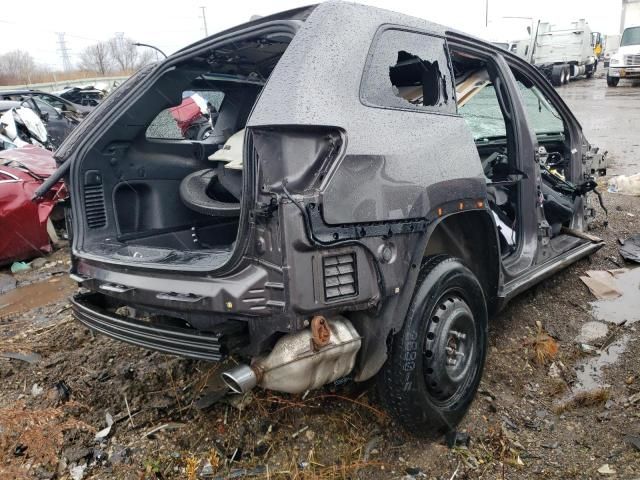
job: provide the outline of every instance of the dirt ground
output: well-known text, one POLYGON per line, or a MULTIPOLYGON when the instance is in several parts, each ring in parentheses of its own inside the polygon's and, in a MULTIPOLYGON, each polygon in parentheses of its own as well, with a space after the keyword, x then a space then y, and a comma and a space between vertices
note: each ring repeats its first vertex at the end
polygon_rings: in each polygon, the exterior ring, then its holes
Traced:
MULTIPOLYGON (((626 266, 618 253, 618 240, 640 231, 640 198, 605 194, 610 224, 605 228, 601 211, 591 233, 604 239, 607 245, 591 258, 580 261, 516 299, 490 322, 490 352, 478 395, 459 429, 458 443, 451 448, 443 441, 423 441, 397 426, 380 408, 371 385, 345 382, 300 397, 257 390, 247 397, 223 396, 216 376, 223 366, 181 359, 140 349, 94 334, 71 318, 66 298, 76 287, 67 277, 69 248, 60 249, 31 270, 11 276, 7 269, 0 271, 0 288, 16 279, 19 287, 0 296, 0 478, 190 479, 201 478, 317 479, 414 479, 640 478, 640 331, 639 269, 617 277, 624 295, 612 303, 591 305, 596 300, 579 278, 588 270, 609 270, 626 266)), ((576 82, 560 90, 580 118, 624 103, 610 124, 608 114, 584 122, 591 141, 610 152, 614 172, 636 173, 638 158, 637 120, 640 115, 640 88, 620 86, 615 93, 607 89, 603 79, 576 82)))

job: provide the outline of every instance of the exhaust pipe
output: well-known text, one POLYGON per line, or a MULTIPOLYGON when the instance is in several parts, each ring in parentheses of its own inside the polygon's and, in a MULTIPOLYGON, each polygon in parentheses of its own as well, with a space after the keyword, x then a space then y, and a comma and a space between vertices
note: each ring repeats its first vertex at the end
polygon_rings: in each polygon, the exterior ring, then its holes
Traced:
POLYGON ((247 365, 241 364, 221 374, 224 383, 235 393, 240 394, 245 394, 256 386, 258 382, 257 376, 253 369, 247 365))
POLYGON ((311 328, 283 336, 276 343, 272 351, 266 356, 255 359, 251 366, 241 364, 221 374, 222 379, 234 393, 245 394, 257 385, 263 388, 289 393, 301 393, 307 390, 315 389, 340 378, 351 372, 355 365, 356 355, 361 345, 361 338, 349 320, 340 316, 329 319, 319 316, 312 318, 311 328))

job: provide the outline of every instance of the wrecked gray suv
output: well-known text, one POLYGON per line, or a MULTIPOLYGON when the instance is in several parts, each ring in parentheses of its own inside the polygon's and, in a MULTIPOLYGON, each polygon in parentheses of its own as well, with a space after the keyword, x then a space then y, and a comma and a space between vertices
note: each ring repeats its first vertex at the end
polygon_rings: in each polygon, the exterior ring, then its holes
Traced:
POLYGON ((518 293, 603 246, 600 240, 582 232, 593 213, 588 201, 595 186, 592 175, 605 168, 604 157, 587 143, 575 118, 544 77, 530 64, 492 45, 432 23, 375 8, 330 2, 262 18, 207 38, 134 75, 108 98, 77 128, 56 153, 71 191, 72 275, 82 287, 72 304, 77 319, 96 331, 139 346, 189 358, 218 361, 232 354, 240 363, 222 376, 233 391, 244 392, 256 386, 296 394, 350 375, 358 383, 376 376, 381 400, 400 422, 418 434, 431 435, 454 427, 466 412, 480 380, 487 349, 487 318, 518 293), (175 124, 175 108, 196 93, 206 106, 201 112, 212 128, 198 140, 184 138, 175 124))

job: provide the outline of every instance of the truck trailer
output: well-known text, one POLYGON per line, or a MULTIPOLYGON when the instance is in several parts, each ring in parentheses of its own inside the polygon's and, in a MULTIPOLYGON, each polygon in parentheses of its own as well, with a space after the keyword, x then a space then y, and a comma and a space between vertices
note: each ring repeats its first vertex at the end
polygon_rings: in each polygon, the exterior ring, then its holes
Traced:
POLYGON ((551 82, 555 87, 568 83, 570 79, 583 75, 590 79, 596 71, 598 62, 596 51, 601 51, 602 37, 599 32, 592 32, 586 21, 582 19, 567 25, 557 25, 546 22, 540 22, 535 38, 532 62, 551 82))

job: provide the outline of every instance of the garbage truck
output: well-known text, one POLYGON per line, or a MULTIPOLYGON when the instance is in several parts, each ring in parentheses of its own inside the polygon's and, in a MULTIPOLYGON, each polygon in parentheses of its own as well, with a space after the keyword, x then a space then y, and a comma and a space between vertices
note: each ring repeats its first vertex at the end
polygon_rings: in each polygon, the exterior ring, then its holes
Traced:
POLYGON ((584 19, 564 25, 558 25, 547 22, 539 22, 535 36, 532 63, 549 79, 554 86, 559 86, 567 83, 572 79, 583 75, 590 79, 596 71, 598 62, 598 56, 602 50, 602 35, 598 32, 592 32, 588 24, 584 19))

